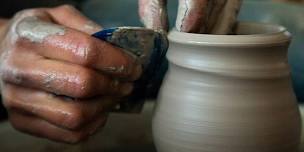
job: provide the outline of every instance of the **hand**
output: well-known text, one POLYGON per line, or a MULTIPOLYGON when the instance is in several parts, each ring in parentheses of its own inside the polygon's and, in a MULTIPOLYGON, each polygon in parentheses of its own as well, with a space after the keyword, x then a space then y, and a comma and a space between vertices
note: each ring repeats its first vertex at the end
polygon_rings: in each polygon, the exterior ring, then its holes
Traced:
MULTIPOLYGON (((232 29, 236 21, 239 10, 240 9, 242 0, 179 0, 179 6, 176 23, 176 28, 178 31, 190 33, 199 33, 222 34, 228 34, 232 29)), ((168 20, 166 8, 167 0, 139 0, 139 15, 142 21, 147 28, 157 29, 168 30, 168 20)))
POLYGON ((71 143, 75 143, 85 139, 96 131, 99 127, 104 125, 107 117, 107 113, 119 100, 119 98, 129 94, 132 90, 132 82, 140 76, 141 70, 141 66, 137 64, 133 58, 126 54, 120 49, 105 42, 89 36, 94 32, 99 31, 101 27, 89 20, 78 12, 75 8, 66 5, 54 8, 46 8, 27 10, 18 13, 6 26, 2 32, 3 38, 0 46, 1 54, 0 66, 1 90, 4 104, 9 113, 9 119, 13 126, 17 129, 30 134, 51 139, 57 141, 71 143))

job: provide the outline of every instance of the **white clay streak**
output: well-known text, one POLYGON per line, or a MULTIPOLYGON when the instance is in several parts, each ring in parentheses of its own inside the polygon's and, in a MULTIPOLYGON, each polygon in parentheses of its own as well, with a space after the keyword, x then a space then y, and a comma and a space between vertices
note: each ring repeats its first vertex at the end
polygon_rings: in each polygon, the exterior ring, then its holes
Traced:
POLYGON ((139 0, 139 8, 140 6, 139 12, 140 18, 142 22, 145 26, 147 28, 158 30, 163 30, 167 31, 168 29, 168 23, 167 12, 166 8, 167 0, 139 0))
POLYGON ((190 4, 189 5, 189 1, 185 0, 179 0, 179 5, 177 17, 176 22, 176 27, 178 31, 182 31, 182 27, 184 23, 185 17, 187 16, 190 4))
POLYGON ((46 37, 54 35, 64 35, 65 33, 65 28, 61 26, 57 25, 41 20, 36 17, 27 17, 22 20, 21 20, 17 26, 17 31, 16 31, 19 37, 25 38, 31 41, 32 42, 36 42, 41 43, 46 37))

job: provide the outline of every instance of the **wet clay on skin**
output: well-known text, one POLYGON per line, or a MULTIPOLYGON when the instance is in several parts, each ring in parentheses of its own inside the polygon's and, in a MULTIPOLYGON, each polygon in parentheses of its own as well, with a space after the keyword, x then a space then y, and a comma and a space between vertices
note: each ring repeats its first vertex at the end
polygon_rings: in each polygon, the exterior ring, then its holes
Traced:
POLYGON ((25 38, 30 40, 32 42, 36 42, 41 43, 46 37, 54 35, 64 35, 65 33, 65 28, 61 26, 57 25, 47 22, 41 20, 36 17, 27 17, 22 20, 19 23, 16 28, 16 31, 19 37, 25 38))
POLYGON ((160 29, 164 30, 168 30, 168 22, 166 6, 167 4, 167 0, 139 0, 139 7, 140 5, 139 13, 141 21, 142 21, 147 28, 160 30, 160 29))
POLYGON ((242 0, 184 0, 179 0, 179 8, 176 23, 176 27, 178 31, 190 33, 198 33, 219 34, 230 34, 236 22, 239 10, 241 6, 242 0))

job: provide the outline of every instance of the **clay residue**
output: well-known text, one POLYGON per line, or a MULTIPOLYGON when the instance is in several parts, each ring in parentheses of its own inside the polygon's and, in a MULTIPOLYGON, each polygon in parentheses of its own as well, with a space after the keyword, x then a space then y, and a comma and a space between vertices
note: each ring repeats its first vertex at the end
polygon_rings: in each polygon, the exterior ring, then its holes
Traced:
POLYGON ((36 17, 27 17, 22 20, 19 23, 16 28, 16 31, 19 37, 25 38, 30 40, 32 42, 36 42, 41 43, 46 37, 54 35, 64 35, 65 33, 65 28, 61 26, 57 25, 47 22, 41 20, 36 17))
POLYGON ((166 0, 139 0, 139 5, 140 7, 139 14, 142 22, 144 23, 145 27, 152 29, 163 30, 167 31, 168 29, 168 23, 167 12, 166 8, 167 2, 166 0))
POLYGON ((189 1, 185 0, 183 1, 181 0, 179 2, 178 15, 177 13, 176 26, 177 30, 182 31, 181 29, 182 29, 183 24, 184 20, 188 13, 189 8, 189 4, 187 2, 189 1))

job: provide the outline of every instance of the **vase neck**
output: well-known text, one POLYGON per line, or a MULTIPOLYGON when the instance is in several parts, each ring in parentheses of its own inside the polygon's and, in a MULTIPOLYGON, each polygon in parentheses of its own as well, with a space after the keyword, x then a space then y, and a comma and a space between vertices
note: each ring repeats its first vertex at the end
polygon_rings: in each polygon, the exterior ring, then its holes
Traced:
POLYGON ((287 51, 288 43, 280 45, 274 46, 244 47, 222 47, 210 46, 188 45, 172 42, 171 43, 170 48, 168 52, 167 56, 170 62, 176 65, 186 68, 194 69, 200 71, 220 74, 221 75, 249 78, 264 78, 285 77, 289 75, 289 67, 287 61, 287 51))

